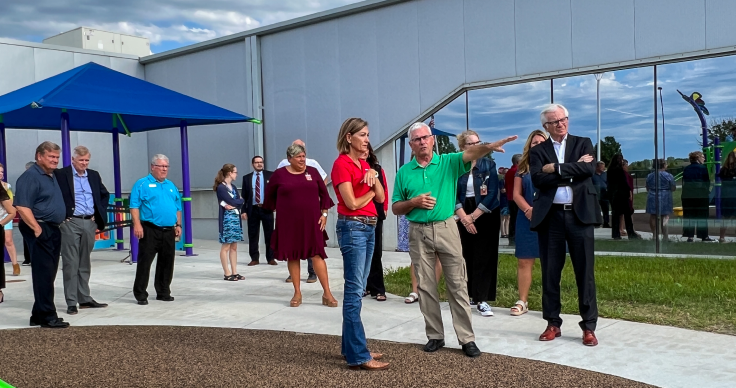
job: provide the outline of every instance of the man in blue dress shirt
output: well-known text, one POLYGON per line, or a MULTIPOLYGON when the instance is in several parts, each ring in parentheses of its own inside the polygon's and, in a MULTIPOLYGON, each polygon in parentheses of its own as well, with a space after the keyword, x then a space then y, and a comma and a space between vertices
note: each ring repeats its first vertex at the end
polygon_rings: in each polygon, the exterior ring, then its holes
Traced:
POLYGON ((181 236, 181 198, 177 187, 170 181, 166 179, 169 169, 169 160, 164 154, 157 154, 152 158, 151 167, 151 174, 137 181, 133 187, 130 197, 130 209, 134 227, 134 234, 140 240, 136 274, 133 291, 135 297, 139 305, 148 305, 148 294, 147 289, 150 273, 150 268, 153 260, 157 255, 157 263, 154 284, 157 295, 155 299, 165 301, 173 301, 175 297, 171 297, 170 285, 173 277, 176 237, 181 236))

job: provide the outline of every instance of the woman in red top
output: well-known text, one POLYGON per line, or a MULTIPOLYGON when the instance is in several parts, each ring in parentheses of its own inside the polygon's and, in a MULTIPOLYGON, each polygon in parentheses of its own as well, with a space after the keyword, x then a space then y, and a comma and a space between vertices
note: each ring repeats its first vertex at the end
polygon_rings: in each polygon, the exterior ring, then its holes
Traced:
POLYGON ((327 236, 324 231, 326 224, 327 210, 334 205, 318 170, 306 165, 306 151, 301 145, 294 144, 287 148, 287 159, 291 165, 276 170, 272 175, 266 188, 263 207, 276 212, 275 228, 271 240, 271 245, 277 260, 288 260, 288 268, 294 285, 294 295, 290 303, 291 307, 298 307, 302 302, 302 295, 300 289, 300 259, 312 258, 315 271, 324 291, 321 304, 336 308, 339 304, 330 292, 328 276, 325 260, 326 256, 325 249, 327 236))
POLYGON ((338 201, 338 220, 336 226, 337 235, 344 263, 344 286, 342 344, 342 353, 351 369, 379 370, 388 368, 388 364, 377 361, 383 355, 369 352, 364 329, 360 316, 362 305, 362 298, 370 268, 374 249, 375 227, 377 223, 377 213, 374 200, 382 204, 385 200, 385 192, 378 180, 378 173, 369 166, 361 157, 368 149, 369 139, 368 123, 360 118, 350 118, 343 123, 338 136, 337 145, 340 155, 334 163, 331 174, 332 181, 338 201))

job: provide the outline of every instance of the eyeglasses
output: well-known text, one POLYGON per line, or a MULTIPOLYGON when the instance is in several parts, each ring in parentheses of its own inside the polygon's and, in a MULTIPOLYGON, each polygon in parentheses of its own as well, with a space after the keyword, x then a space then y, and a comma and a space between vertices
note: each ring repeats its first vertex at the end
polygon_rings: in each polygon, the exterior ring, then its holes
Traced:
POLYGON ((433 136, 431 135, 426 135, 424 136, 419 137, 412 139, 411 138, 411 142, 418 144, 422 143, 423 141, 427 141, 433 136))
POLYGON ((482 143, 480 142, 482 141, 476 141, 478 142, 466 143, 466 146, 474 146, 482 143))
POLYGON ((566 117, 559 119, 559 120, 547 122, 545 123, 544 124, 545 127, 549 126, 553 126, 555 127, 560 124, 564 124, 568 119, 568 117, 566 117))
POLYGON ((169 169, 169 166, 167 165, 153 165, 156 167, 163 169, 169 169))

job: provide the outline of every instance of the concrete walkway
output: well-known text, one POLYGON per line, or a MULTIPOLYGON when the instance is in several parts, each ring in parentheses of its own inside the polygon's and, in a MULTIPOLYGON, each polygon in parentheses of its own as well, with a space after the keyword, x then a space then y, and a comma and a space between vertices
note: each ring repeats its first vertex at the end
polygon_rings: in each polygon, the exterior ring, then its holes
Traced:
MULTIPOLYGON (((156 301, 153 285, 149 285, 149 306, 137 306, 131 290, 136 267, 119 262, 128 252, 102 251, 93 254, 92 291, 96 301, 111 303, 107 309, 83 310, 76 316, 65 315, 61 270, 56 281, 56 302, 60 317, 74 325, 171 325, 245 328, 341 335, 341 308, 328 308, 320 304, 321 286, 303 283, 304 304, 298 308, 290 308, 288 303, 293 293, 292 285, 284 282, 287 275, 286 264, 248 267, 247 245, 241 243, 239 272, 246 277, 246 281, 228 282, 222 280, 222 270, 218 259, 219 245, 214 241, 199 240, 194 242, 198 257, 178 257, 172 289, 176 301, 170 303, 156 301)), ((597 331, 600 345, 593 348, 582 346, 577 316, 564 316, 563 337, 545 344, 536 339, 546 326, 539 312, 532 312, 520 317, 510 317, 506 308, 497 308, 494 317, 483 318, 474 311, 473 324, 481 351, 556 363, 611 374, 664 387, 733 387, 736 380, 736 337, 681 329, 606 319, 600 319, 597 331)), ((423 319, 417 304, 406 305, 401 297, 389 295, 388 302, 377 302, 369 298, 364 299, 363 320, 368 337, 376 339, 421 344, 426 342, 423 319)), ((5 303, 0 305, 0 329, 27 328, 33 298, 28 267, 22 267, 23 275, 19 277, 8 276, 8 280, 27 280, 8 284, 5 303)), ((336 298, 342 300, 342 263, 339 250, 328 248, 330 283, 336 298)), ((407 253, 384 252, 384 265, 395 267, 409 265, 407 253)), ((445 302, 443 309, 447 346, 459 348, 453 332, 449 309, 445 302)), ((524 371, 499 371, 499 373, 524 373, 524 371)), ((12 272, 8 263, 6 273, 12 272)))

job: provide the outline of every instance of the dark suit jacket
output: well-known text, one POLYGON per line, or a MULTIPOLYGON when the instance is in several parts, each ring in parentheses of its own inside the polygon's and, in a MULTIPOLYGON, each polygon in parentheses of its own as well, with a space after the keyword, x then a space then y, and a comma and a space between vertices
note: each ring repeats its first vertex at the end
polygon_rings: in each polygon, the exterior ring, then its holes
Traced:
MULTIPOLYGON (((92 192, 94 203, 94 217, 98 230, 104 230, 106 224, 107 214, 107 208, 110 194, 104 185, 98 172, 91 169, 87 169, 88 179, 92 192)), ((54 173, 57 179, 66 207, 66 218, 72 217, 76 206, 75 199, 73 168, 71 165, 63 168, 55 170, 54 173)))
POLYGON ((575 136, 568 134, 564 162, 559 164, 551 138, 530 150, 530 172, 533 184, 539 190, 534 200, 531 225, 531 230, 537 230, 547 216, 552 206, 555 195, 559 186, 571 186, 573 194, 573 210, 580 221, 584 224, 591 224, 598 225, 602 223, 602 216, 595 188, 591 178, 595 171, 596 160, 588 163, 576 161, 584 155, 595 155, 595 151, 589 138, 575 136), (543 166, 550 163, 555 163, 555 173, 542 173, 543 166))
POLYGON ((710 175, 707 168, 704 164, 692 163, 683 169, 682 188, 681 198, 696 198, 705 199, 709 198, 711 182, 710 179, 710 175))
MULTIPOLYGON (((253 205, 253 182, 252 184, 253 176, 253 171, 243 177, 242 192, 242 197, 245 201, 241 211, 249 217, 251 216, 252 209, 253 205)), ((272 171, 262 170, 264 182, 260 182, 263 186, 264 197, 266 190, 266 186, 270 180, 273 173, 272 171)), ((266 198, 261 198, 262 203, 266 198)), ((263 211, 269 211, 264 208, 263 211)))

